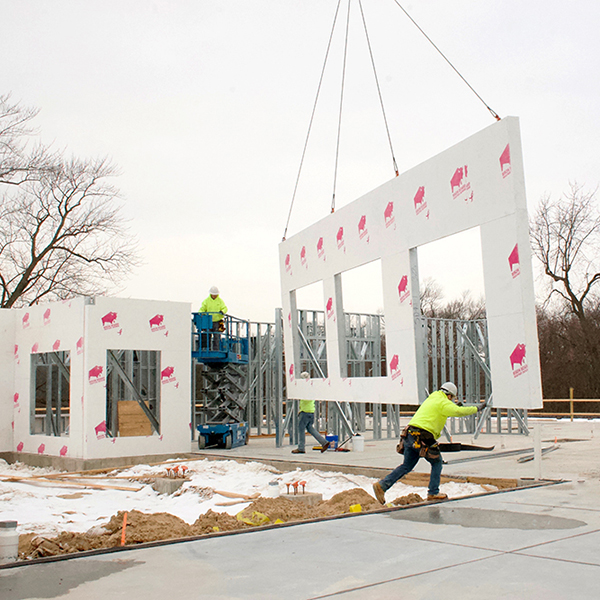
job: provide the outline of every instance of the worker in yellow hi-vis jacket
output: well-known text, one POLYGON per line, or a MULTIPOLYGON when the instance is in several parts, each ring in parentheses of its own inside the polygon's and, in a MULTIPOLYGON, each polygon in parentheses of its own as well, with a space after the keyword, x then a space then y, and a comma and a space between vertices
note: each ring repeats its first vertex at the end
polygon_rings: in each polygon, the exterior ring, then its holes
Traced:
MULTIPOLYGON (((319 432, 314 426, 315 400, 300 400, 300 407, 298 429, 299 438, 298 443, 298 447, 291 452, 297 454, 305 453, 305 436, 307 431, 318 441, 321 446, 321 452, 326 451, 330 444, 319 432)), ((305 371, 299 376, 303 379, 310 379, 309 373, 305 371)))
POLYGON ((403 432, 398 447, 398 452, 404 454, 404 462, 381 480, 373 485, 374 492, 377 499, 381 504, 385 504, 385 492, 405 475, 412 471, 421 457, 425 458, 431 465, 431 472, 427 497, 428 501, 446 499, 447 495, 439 491, 442 466, 443 462, 437 440, 440 436, 448 417, 462 417, 476 413, 483 409, 485 405, 464 407, 457 402, 457 395, 458 391, 455 384, 451 382, 445 382, 439 390, 431 394, 418 409, 403 432))
MULTIPOLYGON (((219 295, 219 290, 216 286, 212 286, 209 291, 209 296, 203 301, 199 312, 212 314, 212 328, 213 332, 219 332, 224 331, 223 322, 224 317, 227 312, 227 307, 222 299, 219 295)), ((209 334, 212 339, 211 348, 214 352, 219 350, 219 339, 221 336, 215 333, 216 334, 209 334)), ((205 341, 203 341, 203 347, 205 347, 205 341)))

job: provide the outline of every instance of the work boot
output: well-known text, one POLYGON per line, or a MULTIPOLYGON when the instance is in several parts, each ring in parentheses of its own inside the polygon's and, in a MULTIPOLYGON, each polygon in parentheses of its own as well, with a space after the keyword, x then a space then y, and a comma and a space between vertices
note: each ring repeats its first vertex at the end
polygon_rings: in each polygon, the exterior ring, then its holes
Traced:
POLYGON ((385 493, 379 482, 375 482, 377 483, 373 484, 373 488, 375 495, 376 499, 381 503, 379 504, 385 505, 385 493))
POLYGON ((447 494, 443 493, 439 493, 435 494, 428 494, 427 499, 427 501, 429 501, 444 500, 448 498, 447 494))
POLYGON ((305 450, 301 450, 297 448, 291 451, 294 454, 301 454, 305 453, 305 450))
POLYGON ((328 441, 323 445, 322 445, 321 449, 321 453, 325 452, 329 447, 330 446, 330 442, 328 441))

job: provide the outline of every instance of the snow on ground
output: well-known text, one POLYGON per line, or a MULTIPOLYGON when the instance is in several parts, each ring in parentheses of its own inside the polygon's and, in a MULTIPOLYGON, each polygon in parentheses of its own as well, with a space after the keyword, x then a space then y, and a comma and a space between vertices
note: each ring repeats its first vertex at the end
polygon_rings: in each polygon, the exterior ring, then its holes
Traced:
MULTIPOLYGON (((93 483, 136 488, 137 492, 109 489, 97 490, 32 479, 60 472, 47 468, 30 467, 19 463, 11 465, 0 459, 0 514, 2 520, 17 520, 19 533, 33 532, 46 535, 55 535, 62 531, 84 532, 103 523, 120 510, 137 510, 148 513, 166 512, 177 516, 190 524, 210 509, 235 515, 251 502, 222 506, 217 504, 233 500, 215 493, 210 497, 211 489, 249 495, 258 493, 269 497, 270 482, 277 481, 280 494, 287 492, 287 483, 306 481, 306 492, 321 493, 326 501, 339 492, 359 487, 372 494, 372 484, 377 480, 364 476, 314 470, 298 470, 282 473, 273 467, 257 462, 241 464, 231 460, 216 461, 204 460, 176 460, 157 466, 139 465, 126 469, 116 469, 110 476, 119 478, 93 478, 93 483), (187 475, 190 479, 173 495, 160 495, 150 485, 129 478, 164 476, 169 465, 183 465, 188 468, 187 475), (28 479, 30 483, 1 481, 8 477, 28 479)), ((480 485, 451 482, 442 484, 441 490, 451 498, 486 492, 480 485)), ((385 494, 388 502, 411 493, 416 493, 425 498, 428 493, 426 487, 412 487, 399 482, 385 494)))

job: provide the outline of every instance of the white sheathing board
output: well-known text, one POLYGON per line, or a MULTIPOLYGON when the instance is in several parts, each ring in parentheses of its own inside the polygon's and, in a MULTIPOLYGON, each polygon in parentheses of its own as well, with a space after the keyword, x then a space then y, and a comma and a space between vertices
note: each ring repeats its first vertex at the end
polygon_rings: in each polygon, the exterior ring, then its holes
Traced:
POLYGON ((419 285, 411 279, 409 249, 476 227, 481 227, 482 253, 489 335, 494 407, 537 408, 542 404, 533 283, 519 125, 517 117, 507 117, 376 189, 280 244, 280 271, 284 320, 287 390, 289 398, 392 403, 418 403, 412 293, 419 285), (344 353, 339 336, 342 303, 338 296, 340 287, 335 285, 336 275, 377 259, 381 259, 388 366, 386 377, 349 379, 341 376, 340 353, 344 353), (326 314, 328 378, 306 381, 296 380, 293 364, 296 325, 291 303, 292 291, 323 280, 324 302, 322 309, 326 314))
POLYGON ((0 452, 9 452, 13 450, 13 429, 14 423, 13 418, 14 390, 14 365, 18 359, 18 349, 15 349, 15 312, 9 309, 0 309, 0 452))
POLYGON ((46 304, 14 310, 15 318, 15 348, 18 355, 15 360, 13 392, 15 398, 13 410, 14 424, 13 451, 34 454, 81 458, 83 453, 82 430, 81 426, 82 402, 84 392, 81 375, 83 371, 82 342, 84 319, 84 298, 79 298, 67 301, 46 304), (43 435, 31 435, 30 430, 30 417, 32 408, 31 387, 31 354, 48 353, 53 351, 69 351, 71 363, 70 372, 70 422, 68 434, 59 436, 43 435))
POLYGON ((95 299, 95 304, 86 306, 85 317, 83 385, 85 389, 85 399, 83 420, 85 459, 126 456, 163 454, 189 451, 190 439, 191 331, 191 304, 183 303, 135 300, 102 297, 95 299), (161 351, 161 364, 160 435, 156 434, 145 437, 125 437, 107 438, 102 426, 106 419, 106 352, 110 349, 161 351))
POLYGON ((11 436, 11 448, 4 448, 4 417, 2 427, 2 450, 83 459, 189 452, 190 435, 191 335, 191 305, 187 303, 161 302, 100 297, 91 301, 80 298, 68 301, 0 312, 0 327, 11 336, 10 342, 0 341, 0 354, 10 356, 10 370, 3 360, 0 380, 7 387, 1 393, 0 415, 4 416, 8 401, 11 418, 7 418, 8 426, 14 421, 14 432, 11 436), (102 426, 106 418, 106 353, 108 349, 152 350, 161 352, 161 400, 160 417, 161 433, 145 437, 127 437, 107 438, 102 426), (70 424, 68 433, 58 436, 30 434, 31 354, 54 351, 70 351, 70 424))

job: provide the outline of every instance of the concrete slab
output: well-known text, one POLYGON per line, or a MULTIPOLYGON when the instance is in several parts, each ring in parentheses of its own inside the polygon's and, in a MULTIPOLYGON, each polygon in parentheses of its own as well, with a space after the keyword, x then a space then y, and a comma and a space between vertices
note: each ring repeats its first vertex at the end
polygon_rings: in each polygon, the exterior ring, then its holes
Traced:
MULTIPOLYGON (((270 529, 65 560, 0 569, 0 599, 17 600, 62 597, 89 600, 141 596, 149 600, 175 596, 214 599, 295 599, 338 598, 351 599, 428 598, 469 599, 523 598, 545 600, 564 599, 576 595, 578 600, 597 599, 600 574, 600 469, 600 431, 596 422, 562 423, 542 423, 543 438, 584 439, 579 442, 565 442, 543 459, 543 476, 560 480, 572 474, 571 481, 537 488, 522 488, 489 496, 459 499, 434 505, 411 507, 380 514, 358 514, 339 519, 270 529)), ((310 468, 325 460, 330 468, 385 471, 396 465, 395 440, 368 441, 362 453, 333 453, 302 456, 301 467, 310 468)), ((517 463, 515 456, 445 465, 445 473, 494 477, 532 477, 533 463, 517 463)), ((230 451, 226 457, 242 460, 275 460, 290 468, 298 468, 297 455, 289 454, 290 447, 277 449, 273 439, 251 441, 249 445, 230 451)), ((533 447, 527 438, 505 436, 504 449, 533 447)), ((477 442, 488 446, 491 436, 481 436, 477 442)), ((419 469, 428 472, 426 463, 419 469)))

